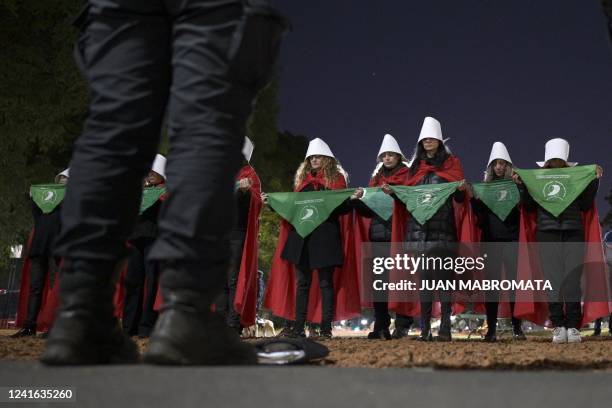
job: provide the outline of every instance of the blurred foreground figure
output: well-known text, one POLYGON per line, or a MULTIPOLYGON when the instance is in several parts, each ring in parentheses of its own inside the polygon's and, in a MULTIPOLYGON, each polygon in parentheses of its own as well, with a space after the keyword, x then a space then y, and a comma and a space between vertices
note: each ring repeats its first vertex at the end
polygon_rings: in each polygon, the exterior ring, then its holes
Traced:
POLYGON ((62 209, 63 228, 57 243, 57 254, 65 259, 61 287, 61 304, 41 361, 47 364, 135 363, 139 356, 135 345, 122 331, 113 313, 113 274, 118 264, 126 255, 125 241, 130 236, 138 215, 143 179, 149 170, 157 151, 163 118, 167 115, 170 150, 166 169, 168 197, 161 210, 158 237, 150 252, 150 258, 160 263, 163 306, 143 360, 157 364, 248 364, 257 361, 252 348, 240 342, 236 333, 228 329, 222 319, 210 312, 210 305, 223 288, 230 254, 229 233, 235 218, 233 200, 234 178, 240 167, 245 126, 254 97, 267 81, 273 69, 285 21, 262 1, 198 0, 90 0, 77 49, 89 85, 90 99, 89 113, 82 137, 76 142, 71 163, 71 178, 62 209))

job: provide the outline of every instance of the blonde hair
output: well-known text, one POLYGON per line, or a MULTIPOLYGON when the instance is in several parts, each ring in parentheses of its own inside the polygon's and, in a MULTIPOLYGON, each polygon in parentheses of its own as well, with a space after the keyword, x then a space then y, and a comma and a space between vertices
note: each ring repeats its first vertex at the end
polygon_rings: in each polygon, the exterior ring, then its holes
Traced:
MULTIPOLYGON (((326 156, 322 156, 321 161, 322 161, 320 171, 324 171, 323 172, 326 187, 331 186, 339 175, 343 175, 348 184, 348 175, 336 159, 326 156)), ((309 158, 306 158, 297 169, 294 180, 294 188, 300 186, 312 169, 309 158)))

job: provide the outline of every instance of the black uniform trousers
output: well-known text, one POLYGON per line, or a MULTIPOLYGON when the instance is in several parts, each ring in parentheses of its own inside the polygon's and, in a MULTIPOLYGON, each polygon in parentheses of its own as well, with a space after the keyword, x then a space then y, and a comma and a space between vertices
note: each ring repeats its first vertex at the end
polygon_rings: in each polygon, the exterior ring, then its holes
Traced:
POLYGON ((543 243, 539 248, 541 263, 545 279, 550 280, 553 290, 548 294, 549 300, 548 306, 550 320, 554 327, 580 328, 579 326, 582 318, 581 301, 582 294, 581 287, 582 268, 584 260, 584 234, 582 230, 567 230, 565 231, 537 231, 536 238, 539 243, 543 243))
POLYGON ((168 279, 168 286, 188 287, 216 294, 222 289, 230 250, 228 232, 235 216, 232 208, 234 177, 240 166, 246 121, 251 111, 251 104, 257 92, 268 79, 272 70, 283 28, 275 18, 250 12, 241 0, 90 0, 89 15, 79 42, 90 93, 90 108, 82 136, 77 140, 71 164, 71 176, 62 210, 63 229, 57 244, 57 253, 69 259, 87 260, 92 265, 101 261, 115 262, 125 254, 125 243, 136 222, 142 189, 142 179, 148 172, 158 147, 163 120, 166 116, 170 146, 166 171, 168 196, 161 210, 158 236, 149 258, 186 265, 188 270, 198 270, 202 264, 207 272, 168 279))

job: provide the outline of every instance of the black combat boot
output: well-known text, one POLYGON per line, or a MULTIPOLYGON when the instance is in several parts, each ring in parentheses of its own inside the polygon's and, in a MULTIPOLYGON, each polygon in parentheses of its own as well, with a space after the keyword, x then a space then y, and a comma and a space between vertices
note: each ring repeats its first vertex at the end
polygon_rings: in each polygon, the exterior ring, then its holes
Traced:
POLYGON ((50 365, 130 364, 138 362, 139 354, 135 343, 123 333, 114 314, 113 300, 114 288, 111 278, 115 263, 106 261, 66 260, 60 280, 60 304, 55 321, 46 341, 46 348, 41 358, 42 363, 50 365))
POLYGON ((242 342, 236 330, 228 327, 224 318, 219 314, 211 312, 211 306, 222 287, 222 279, 218 283, 216 274, 223 278, 225 274, 224 269, 220 274, 202 273, 200 264, 172 265, 165 265, 161 274, 162 308, 151 337, 148 349, 144 355, 144 363, 166 365, 232 365, 257 364, 256 350, 250 345, 242 342))

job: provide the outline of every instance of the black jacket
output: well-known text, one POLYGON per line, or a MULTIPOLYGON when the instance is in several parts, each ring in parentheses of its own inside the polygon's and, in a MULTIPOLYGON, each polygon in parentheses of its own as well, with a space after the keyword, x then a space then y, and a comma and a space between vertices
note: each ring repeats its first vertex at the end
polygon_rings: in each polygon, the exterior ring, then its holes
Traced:
MULTIPOLYGON (((424 225, 420 224, 414 217, 410 217, 405 240, 408 242, 423 242, 427 241, 448 242, 453 242, 457 240, 453 205, 452 200, 459 202, 464 201, 464 192, 456 191, 438 210, 424 225)), ((442 178, 432 171, 421 179, 417 184, 418 185, 447 183, 448 181, 442 178)))
POLYGON ((157 221, 162 202, 159 200, 141 214, 139 216, 133 232, 129 240, 143 239, 141 238, 154 239, 158 236, 158 228, 157 221))
MULTIPOLYGON (((282 252, 281 258, 301 267, 304 269, 315 269, 324 267, 339 266, 343 265, 343 251, 342 242, 338 217, 342 214, 350 212, 352 208, 347 199, 344 203, 339 206, 330 216, 309 235, 304 239, 292 228, 289 233, 288 237, 282 252)), ((313 191, 312 185, 307 185, 301 192, 313 191)))
POLYGON ((490 208, 480 200, 473 198, 471 199, 472 207, 477 216, 478 221, 478 225, 482 232, 482 236, 481 240, 484 242, 499 242, 518 241, 519 233, 519 226, 520 212, 517 206, 513 209, 503 222, 496 214, 492 212, 490 208))
POLYGON ((586 188, 557 218, 536 203, 524 186, 521 186, 520 190, 524 204, 527 210, 537 210, 537 229, 540 231, 560 231, 583 230, 582 217, 582 212, 589 210, 593 205, 598 189, 599 180, 594 179, 586 188))
POLYGON ((236 223, 232 231, 231 238, 233 240, 240 241, 244 241, 248 225, 249 213, 251 197, 251 191, 249 190, 244 191, 238 190, 235 194, 236 203, 237 207, 237 213, 236 223))
POLYGON ((390 242, 392 239, 392 216, 387 221, 381 218, 378 214, 373 211, 361 200, 352 200, 351 203, 355 210, 362 216, 371 219, 371 222, 369 230, 369 240, 372 242, 390 242))

